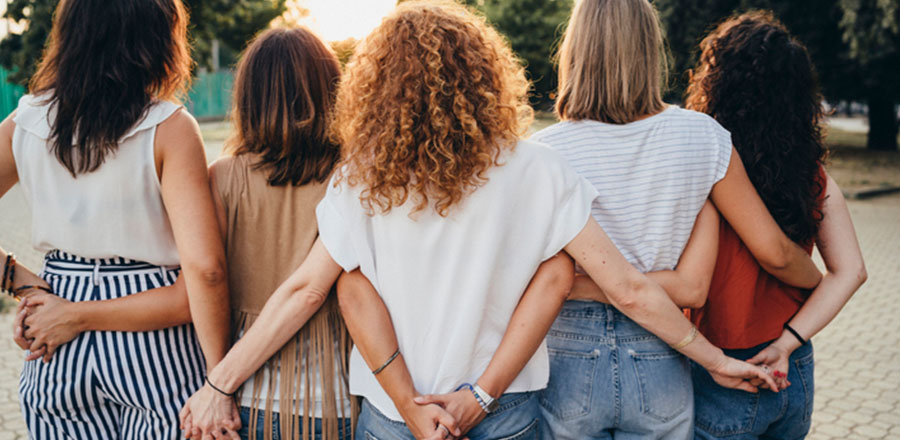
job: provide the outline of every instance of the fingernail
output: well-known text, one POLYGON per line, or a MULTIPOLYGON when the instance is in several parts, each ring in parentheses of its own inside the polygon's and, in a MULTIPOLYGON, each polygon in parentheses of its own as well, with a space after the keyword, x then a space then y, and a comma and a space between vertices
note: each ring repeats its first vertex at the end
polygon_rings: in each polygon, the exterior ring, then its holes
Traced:
POLYGON ((413 402, 420 403, 424 402, 424 398, 422 397, 415 397, 413 402))

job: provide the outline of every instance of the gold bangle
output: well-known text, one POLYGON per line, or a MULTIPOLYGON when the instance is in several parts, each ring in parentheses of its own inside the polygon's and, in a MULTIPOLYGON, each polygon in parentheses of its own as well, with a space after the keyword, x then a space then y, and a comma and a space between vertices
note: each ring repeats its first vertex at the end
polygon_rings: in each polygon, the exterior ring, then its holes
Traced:
POLYGON ((674 350, 679 350, 685 347, 694 341, 697 337, 699 333, 697 327, 692 325, 692 327, 690 331, 681 341, 676 344, 670 345, 674 350))

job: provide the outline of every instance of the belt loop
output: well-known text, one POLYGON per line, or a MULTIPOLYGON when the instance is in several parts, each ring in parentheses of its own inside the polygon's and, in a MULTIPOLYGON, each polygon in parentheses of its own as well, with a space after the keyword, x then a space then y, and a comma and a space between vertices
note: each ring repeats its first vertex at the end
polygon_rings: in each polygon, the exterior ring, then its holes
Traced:
POLYGON ((100 269, 101 263, 100 259, 96 259, 94 262, 93 277, 93 283, 95 286, 99 286, 100 282, 100 269))
POLYGON ((611 305, 605 304, 607 331, 612 332, 615 327, 615 321, 616 317, 615 308, 611 305))

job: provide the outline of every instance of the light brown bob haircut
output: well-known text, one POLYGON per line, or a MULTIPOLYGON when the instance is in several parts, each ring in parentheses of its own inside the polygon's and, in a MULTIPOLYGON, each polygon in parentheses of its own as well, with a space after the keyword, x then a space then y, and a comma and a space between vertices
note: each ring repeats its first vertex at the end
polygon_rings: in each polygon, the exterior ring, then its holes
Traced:
POLYGON ((647 0, 578 0, 571 17, 558 53, 559 71, 559 95, 556 105, 557 116, 564 120, 592 120, 620 124, 631 122, 643 116, 654 114, 663 110, 662 89, 668 73, 663 36, 657 12, 647 0))
POLYGON ((337 174, 351 186, 362 185, 361 202, 373 215, 377 211, 385 213, 413 198, 415 202, 412 213, 431 207, 442 217, 468 193, 486 182, 486 171, 497 165, 502 152, 513 148, 532 120, 533 113, 527 102, 528 83, 523 69, 506 42, 482 17, 455 2, 403 2, 364 40, 349 64, 338 92, 334 129, 344 152, 343 166, 337 174))
POLYGON ((340 157, 339 148, 329 140, 329 131, 335 94, 340 74, 339 62, 331 50, 312 32, 304 28, 272 29, 263 32, 247 47, 237 67, 231 116, 235 131, 228 143, 228 151, 235 155, 251 153, 260 157, 255 168, 268 170, 268 183, 273 186, 290 184, 299 186, 309 183, 326 181, 340 157))

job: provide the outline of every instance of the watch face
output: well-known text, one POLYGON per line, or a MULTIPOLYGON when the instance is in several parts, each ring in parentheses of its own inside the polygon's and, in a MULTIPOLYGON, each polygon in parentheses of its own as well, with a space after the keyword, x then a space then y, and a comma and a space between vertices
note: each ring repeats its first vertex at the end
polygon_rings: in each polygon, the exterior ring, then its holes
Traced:
POLYGON ((488 412, 493 412, 497 409, 499 405, 498 400, 494 399, 489 405, 487 405, 488 412))

